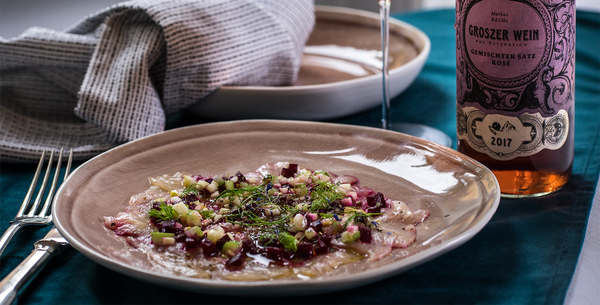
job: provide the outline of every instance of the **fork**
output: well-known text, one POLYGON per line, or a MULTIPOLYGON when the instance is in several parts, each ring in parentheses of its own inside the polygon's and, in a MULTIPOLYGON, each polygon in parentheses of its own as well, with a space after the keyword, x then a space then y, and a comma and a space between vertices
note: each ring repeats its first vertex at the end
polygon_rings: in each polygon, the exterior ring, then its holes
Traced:
MULTIPOLYGON (((9 242, 18 230, 24 226, 29 225, 47 225, 52 224, 52 216, 49 212, 53 199, 54 192, 56 188, 60 172, 64 150, 61 148, 58 158, 54 177, 44 204, 40 210, 40 205, 42 201, 48 181, 52 167, 55 151, 54 149, 51 150, 47 168, 38 193, 34 201, 30 205, 30 202, 39 179, 40 173, 44 163, 46 151, 43 151, 34 176, 24 200, 20 208, 10 226, 0 238, 0 256, 9 242)), ((63 181, 67 178, 71 166, 73 151, 71 148, 63 181)))

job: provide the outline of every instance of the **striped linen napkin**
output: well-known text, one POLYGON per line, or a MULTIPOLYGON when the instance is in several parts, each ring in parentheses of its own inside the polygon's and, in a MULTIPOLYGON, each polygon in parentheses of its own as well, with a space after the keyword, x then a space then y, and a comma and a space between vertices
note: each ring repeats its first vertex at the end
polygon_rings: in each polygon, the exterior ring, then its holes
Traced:
POLYGON ((208 94, 223 85, 254 85, 269 86, 291 84, 297 76, 301 60, 303 47, 315 23, 313 0, 138 0, 117 4, 88 17, 64 32, 33 27, 13 39, 0 38, 0 159, 9 162, 28 162, 37 160, 42 150, 54 147, 74 148, 75 159, 86 159, 122 143, 159 132, 164 130, 166 116, 195 103, 208 94))

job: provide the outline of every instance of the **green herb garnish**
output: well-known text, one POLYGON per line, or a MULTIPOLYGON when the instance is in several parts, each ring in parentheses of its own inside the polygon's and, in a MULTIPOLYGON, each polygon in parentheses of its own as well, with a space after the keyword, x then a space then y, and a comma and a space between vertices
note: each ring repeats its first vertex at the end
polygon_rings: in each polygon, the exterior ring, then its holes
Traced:
POLYGON ((181 197, 184 197, 190 194, 193 194, 197 196, 202 197, 203 196, 205 192, 204 189, 199 186, 199 184, 195 183, 193 183, 184 189, 181 194, 181 197), (199 193, 202 192, 202 194, 199 193))
POLYGON ((215 212, 211 210, 201 210, 200 213, 204 219, 210 219, 214 217, 215 216, 215 212))
POLYGON ((331 204, 336 201, 343 199, 345 195, 341 193, 338 189, 338 185, 325 181, 317 180, 311 194, 311 198, 312 202, 310 210, 313 211, 321 210, 330 208, 331 204))
POLYGON ((295 253, 297 250, 298 240, 293 236, 285 232, 280 232, 277 236, 278 240, 284 245, 284 248, 290 251, 295 253))
POLYGON ((362 224, 368 225, 368 217, 371 217, 376 216, 382 214, 380 213, 366 213, 362 211, 354 211, 348 218, 345 222, 342 229, 346 229, 355 219, 359 223, 364 223, 362 224))
POLYGON ((148 213, 150 217, 156 218, 159 221, 174 220, 178 220, 180 216, 171 206, 163 202, 161 202, 160 206, 160 210, 152 209, 150 209, 148 213))

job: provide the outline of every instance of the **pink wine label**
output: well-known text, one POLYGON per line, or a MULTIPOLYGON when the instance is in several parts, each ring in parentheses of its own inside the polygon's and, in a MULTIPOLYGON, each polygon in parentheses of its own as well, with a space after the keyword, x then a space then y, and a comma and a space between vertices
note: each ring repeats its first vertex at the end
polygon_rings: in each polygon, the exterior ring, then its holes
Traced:
POLYGON ((565 112, 574 104, 575 28, 575 0, 456 0, 457 64, 457 114, 458 138, 466 140, 473 148, 503 161, 519 156, 532 155, 542 149, 558 149, 565 141, 569 122, 565 112), (557 123, 554 134, 545 130, 547 123, 557 123), (535 139, 543 139, 538 144, 535 139), (551 134, 557 135, 547 138, 551 134))

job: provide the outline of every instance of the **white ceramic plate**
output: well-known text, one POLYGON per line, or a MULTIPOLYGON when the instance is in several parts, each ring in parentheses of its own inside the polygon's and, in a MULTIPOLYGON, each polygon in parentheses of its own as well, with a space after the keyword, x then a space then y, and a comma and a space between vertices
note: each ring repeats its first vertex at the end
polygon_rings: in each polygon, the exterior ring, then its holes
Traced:
MULTIPOLYGON (((320 120, 336 118, 360 112, 381 104, 382 99, 381 78, 381 60, 376 57, 381 48, 379 15, 371 12, 337 7, 316 6, 317 23, 306 46, 298 81, 295 85, 278 87, 238 86, 223 86, 188 109, 190 112, 203 117, 225 120, 236 119, 281 119, 320 120)), ((420 30, 402 21, 390 17, 390 96, 395 97, 404 91, 416 78, 422 69, 430 52, 431 44, 429 38, 420 30)))
POLYGON ((276 295, 313 294, 352 288, 386 278, 414 267, 455 248, 469 240, 485 226, 497 209, 500 197, 499 186, 493 174, 479 163, 447 147, 399 133, 379 129, 347 125, 293 121, 250 120, 244 121, 199 125, 168 131, 128 143, 97 156, 76 169, 58 191, 53 209, 56 226, 73 247, 89 258, 106 267, 141 280, 171 287, 203 293, 234 295, 276 295), (348 174, 358 177, 363 185, 380 191, 387 197, 406 202, 412 209, 423 208, 430 210, 431 217, 417 227, 417 242, 406 249, 394 249, 391 256, 373 263, 358 265, 362 271, 349 272, 343 267, 329 277, 306 280, 278 280, 259 282, 241 282, 188 278, 151 271, 145 266, 147 259, 136 254, 115 256, 114 252, 129 253, 125 244, 114 236, 113 232, 104 228, 103 216, 114 216, 125 208, 131 195, 141 192, 147 187, 147 178, 182 171, 206 175, 240 171, 244 173, 253 171, 264 163, 288 161, 313 169, 326 169, 338 174, 348 174))

